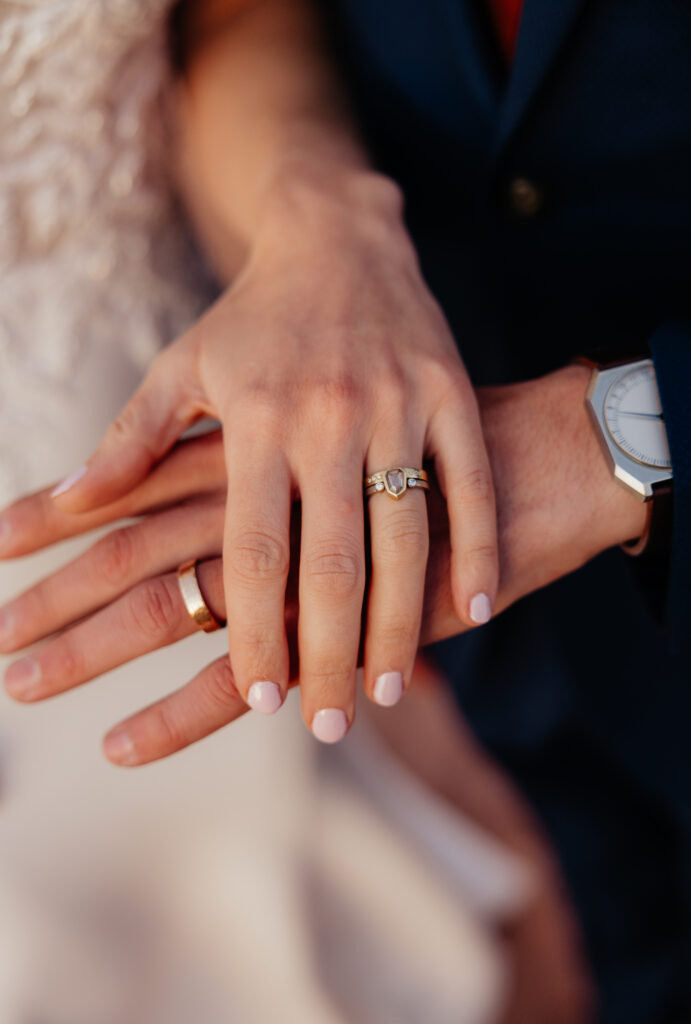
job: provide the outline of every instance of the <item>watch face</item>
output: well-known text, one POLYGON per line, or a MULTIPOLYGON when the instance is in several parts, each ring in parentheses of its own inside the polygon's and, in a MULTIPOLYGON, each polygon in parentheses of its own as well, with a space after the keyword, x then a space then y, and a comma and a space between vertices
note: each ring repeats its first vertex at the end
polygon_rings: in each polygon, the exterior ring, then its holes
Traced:
POLYGON ((653 364, 646 364, 621 375, 609 388, 604 403, 604 418, 612 440, 626 455, 642 464, 663 469, 671 468, 671 459, 664 425, 663 416, 653 364))

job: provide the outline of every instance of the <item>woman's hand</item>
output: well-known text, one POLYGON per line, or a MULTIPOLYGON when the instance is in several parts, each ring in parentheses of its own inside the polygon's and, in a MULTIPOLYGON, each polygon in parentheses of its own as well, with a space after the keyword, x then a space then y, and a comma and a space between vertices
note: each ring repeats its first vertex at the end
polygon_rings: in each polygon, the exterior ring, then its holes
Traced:
MULTIPOLYGON (((172 569, 188 558, 212 555, 220 548, 226 483, 221 438, 219 432, 179 445, 128 498, 80 517, 63 513, 45 492, 20 500, 0 515, 1 557, 15 557, 124 517, 147 514, 141 522, 106 536, 84 555, 0 610, 0 652, 11 652, 64 629, 63 634, 47 641, 22 668, 9 667, 5 684, 15 698, 33 702, 57 694, 147 652, 191 634, 196 629, 184 608, 172 569), (205 547, 199 543, 199 523, 205 525, 205 547), (200 482, 210 490, 197 498, 200 482)), ((640 534, 645 520, 645 508, 612 481, 582 405, 589 371, 573 366, 531 383, 482 390, 478 395, 497 489, 503 573, 496 607, 501 610, 524 595, 579 567, 602 550, 640 534)), ((115 729, 106 740, 106 755, 120 764, 140 764, 165 756, 239 717, 246 709, 226 657, 203 670, 194 681, 115 729)), ((422 638, 427 643, 451 636, 465 629, 454 610, 450 581, 450 542, 445 502, 434 485, 430 493, 430 556, 427 568, 422 638)), ((209 606, 220 619, 226 615, 220 558, 199 566, 201 585, 209 606)), ((297 592, 295 577, 289 579, 286 620, 291 653, 291 680, 299 677, 296 644, 297 592)), ((294 554, 300 541, 294 536, 294 554)))
MULTIPOLYGON (((192 422, 207 414, 223 423, 228 492, 223 544, 225 591, 233 673, 242 698, 258 710, 275 710, 289 685, 289 656, 284 619, 291 507, 299 494, 302 513, 298 629, 304 721, 324 740, 340 739, 352 720, 365 581, 365 532, 362 475, 393 466, 421 467, 424 458, 432 458, 449 506, 452 592, 458 616, 466 626, 488 620, 496 598, 498 569, 494 495, 475 397, 447 324, 423 281, 403 224, 398 190, 389 181, 367 172, 345 174, 342 182, 310 180, 302 173, 285 177, 266 202, 244 272, 198 324, 162 354, 85 469, 56 489, 55 502, 63 512, 83 513, 120 500, 143 482, 192 422)), ((409 490, 399 502, 378 493, 369 502, 372 572, 364 647, 364 677, 366 692, 381 703, 395 703, 409 678, 418 645, 428 543, 425 494, 409 490)), ((200 525, 199 548, 206 542, 200 525)))

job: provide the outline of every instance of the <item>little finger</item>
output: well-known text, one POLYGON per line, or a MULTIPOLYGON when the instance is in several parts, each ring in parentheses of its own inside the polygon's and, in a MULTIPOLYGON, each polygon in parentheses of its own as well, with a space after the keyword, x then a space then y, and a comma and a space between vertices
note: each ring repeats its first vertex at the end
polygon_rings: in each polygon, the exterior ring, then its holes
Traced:
POLYGON ((168 756, 203 738, 240 717, 250 710, 236 686, 229 659, 226 655, 207 666, 182 688, 140 711, 110 730, 104 740, 103 747, 106 757, 114 763, 124 766, 142 765, 168 756))
POLYGON ((447 503, 451 543, 451 581, 455 607, 460 619, 469 626, 485 624, 491 618, 495 606, 498 587, 499 565, 495 498, 491 470, 474 397, 471 406, 466 402, 447 402, 438 411, 431 425, 429 441, 434 453, 438 477, 447 503))

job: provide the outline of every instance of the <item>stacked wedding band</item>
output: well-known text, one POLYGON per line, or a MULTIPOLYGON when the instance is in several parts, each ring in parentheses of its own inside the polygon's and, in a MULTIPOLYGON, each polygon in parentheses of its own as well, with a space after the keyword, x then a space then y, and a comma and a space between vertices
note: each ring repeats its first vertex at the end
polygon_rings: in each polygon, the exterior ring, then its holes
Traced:
POLYGON ((197 576, 197 560, 192 560, 181 565, 177 571, 178 582, 182 598, 188 613, 198 628, 208 633, 213 632, 224 627, 226 623, 217 619, 211 611, 203 598, 197 576))
POLYGON ((364 492, 368 497, 378 493, 385 493, 394 500, 398 500, 411 488, 429 490, 428 475, 423 469, 404 467, 392 467, 366 476, 364 480, 364 492))

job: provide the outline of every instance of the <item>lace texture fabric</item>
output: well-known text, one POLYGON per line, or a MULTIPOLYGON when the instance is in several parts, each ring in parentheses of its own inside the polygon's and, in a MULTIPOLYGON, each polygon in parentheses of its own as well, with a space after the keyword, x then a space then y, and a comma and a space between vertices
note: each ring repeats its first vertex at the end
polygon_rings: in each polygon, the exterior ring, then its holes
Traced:
POLYGON ((101 386, 113 402, 114 380, 134 382, 161 346, 190 324, 209 297, 208 284, 177 207, 170 179, 171 157, 166 22, 171 0, 0 0, 0 503, 40 481, 57 455, 51 448, 68 429, 100 429, 102 424, 79 419, 81 365, 90 362, 90 387, 101 386))

